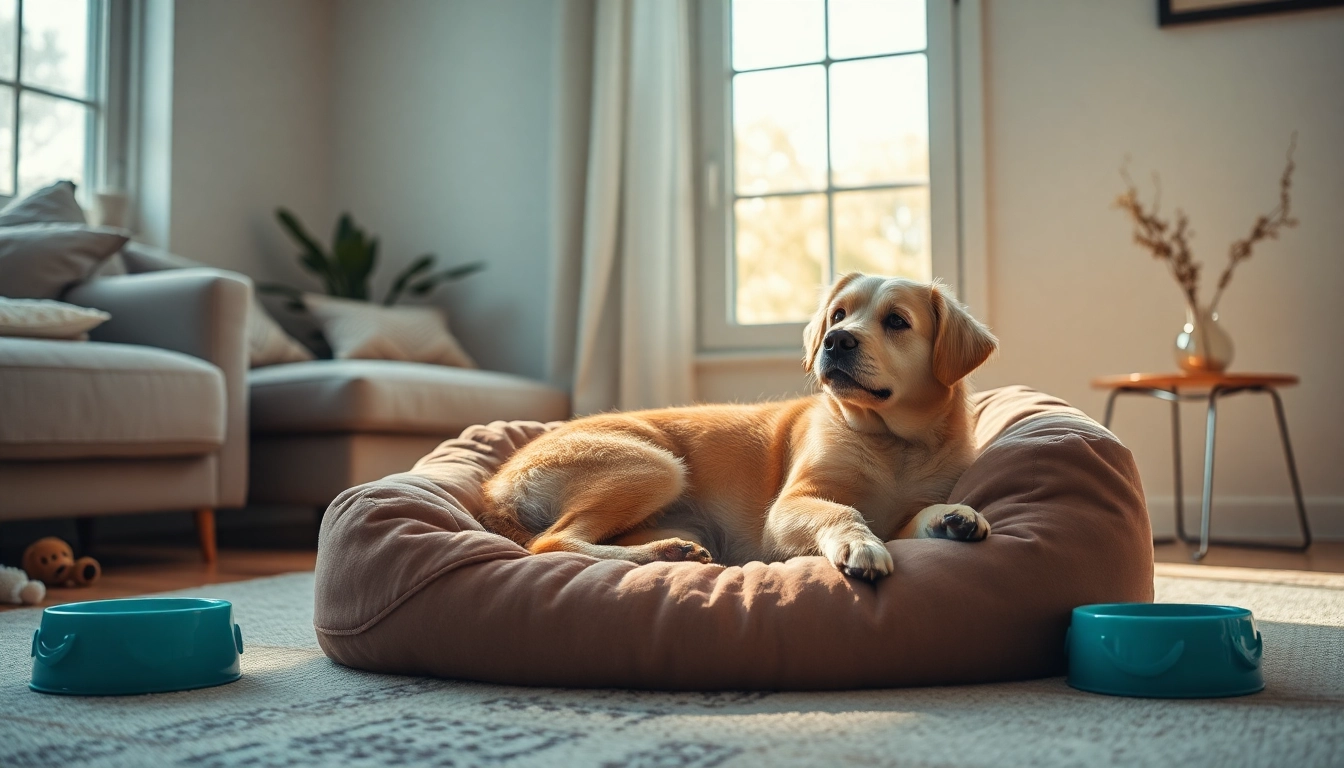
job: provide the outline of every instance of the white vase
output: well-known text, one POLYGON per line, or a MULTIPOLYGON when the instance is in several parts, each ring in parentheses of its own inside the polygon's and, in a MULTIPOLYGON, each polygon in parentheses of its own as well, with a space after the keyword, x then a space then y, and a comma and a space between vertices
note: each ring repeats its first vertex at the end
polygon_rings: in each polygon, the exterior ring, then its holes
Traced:
POLYGON ((1177 363, 1181 370, 1190 373, 1218 373, 1226 370, 1232 361, 1234 348, 1231 338, 1218 322, 1218 314, 1206 308, 1187 304, 1187 319, 1175 342, 1175 354, 1177 363))

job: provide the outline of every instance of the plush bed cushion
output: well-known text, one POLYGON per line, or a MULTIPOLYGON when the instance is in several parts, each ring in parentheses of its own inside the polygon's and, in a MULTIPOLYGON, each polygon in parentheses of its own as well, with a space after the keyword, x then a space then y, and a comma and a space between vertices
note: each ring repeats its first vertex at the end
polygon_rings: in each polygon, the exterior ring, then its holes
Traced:
POLYGON ((991 537, 976 544, 926 539, 889 542, 896 570, 875 585, 846 578, 819 556, 734 567, 688 563, 631 564, 568 553, 537 555, 482 529, 472 516, 482 508, 481 484, 512 452, 548 428, 539 423, 515 422, 473 427, 420 461, 412 471, 348 490, 333 502, 323 521, 318 552, 315 624, 321 648, 338 663, 365 670, 529 685, 677 689, 827 689, 987 682, 1054 675, 1064 670, 1064 634, 1072 607, 1092 602, 1151 601, 1153 595, 1151 534, 1137 470, 1129 451, 1109 432, 1060 400, 1018 386, 976 395, 977 438, 984 452, 957 484, 950 498, 981 510, 994 525, 991 537))

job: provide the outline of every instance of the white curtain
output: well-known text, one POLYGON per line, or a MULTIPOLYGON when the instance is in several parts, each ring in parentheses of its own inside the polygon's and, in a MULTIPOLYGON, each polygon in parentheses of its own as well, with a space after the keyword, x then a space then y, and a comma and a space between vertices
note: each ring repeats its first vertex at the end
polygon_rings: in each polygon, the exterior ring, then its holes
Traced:
MULTIPOLYGON (((598 0, 591 13, 591 87, 586 124, 586 163, 573 163, 573 174, 583 175, 582 207, 564 198, 563 181, 557 185, 553 236, 557 291, 551 367, 552 379, 572 378, 575 414, 687 404, 694 399, 694 244, 692 179, 690 14, 688 0, 598 0), (582 221, 581 233, 572 230, 573 221, 582 221)), ((568 121, 571 131, 582 131, 582 119, 568 121)), ((558 158, 558 172, 563 176, 566 159, 558 158)), ((554 147, 563 154, 566 142, 562 138, 554 147)))

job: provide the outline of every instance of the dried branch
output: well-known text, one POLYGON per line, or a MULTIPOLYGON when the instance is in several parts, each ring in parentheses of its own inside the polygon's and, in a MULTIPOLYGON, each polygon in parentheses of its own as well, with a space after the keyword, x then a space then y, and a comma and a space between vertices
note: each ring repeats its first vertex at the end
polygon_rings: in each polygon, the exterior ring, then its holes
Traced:
POLYGON ((1134 223, 1134 241, 1151 252, 1154 258, 1166 261, 1178 284, 1192 306, 1198 306, 1197 295, 1200 265, 1192 260, 1188 242, 1195 234, 1188 229, 1188 218, 1182 210, 1176 209, 1174 227, 1159 216, 1160 198, 1160 181, 1154 173, 1155 201, 1151 210, 1147 212, 1139 201, 1137 189, 1127 170, 1128 162, 1127 157, 1120 174, 1126 183, 1126 191, 1116 199, 1115 206, 1127 212, 1134 223))
POLYGON ((1299 222, 1290 216, 1290 195, 1291 179, 1295 166, 1293 156, 1298 136, 1294 131, 1288 149, 1286 166, 1280 180, 1280 196, 1278 206, 1268 214, 1257 217, 1250 234, 1247 238, 1234 242, 1230 248, 1228 265, 1219 280, 1215 294, 1210 306, 1210 312, 1216 308, 1225 289, 1230 282, 1235 267, 1241 262, 1249 258, 1254 244, 1265 239, 1277 239, 1280 229, 1295 227, 1299 222))

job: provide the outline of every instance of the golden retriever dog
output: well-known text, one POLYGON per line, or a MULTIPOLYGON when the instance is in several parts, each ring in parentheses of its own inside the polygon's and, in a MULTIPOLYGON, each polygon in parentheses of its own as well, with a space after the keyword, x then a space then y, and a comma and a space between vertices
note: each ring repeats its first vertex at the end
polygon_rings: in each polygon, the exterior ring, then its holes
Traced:
POLYGON ((977 542, 989 534, 989 522, 969 506, 943 503, 975 454, 965 378, 996 350, 997 339, 940 285, 854 274, 845 275, 832 286, 804 331, 805 367, 821 388, 811 397, 750 405, 710 405, 597 415, 573 420, 531 442, 507 461, 485 487, 487 509, 480 522, 535 552, 568 551, 638 563, 682 560, 736 564, 821 554, 846 575, 871 580, 890 574, 894 563, 883 541, 926 536, 977 542))

